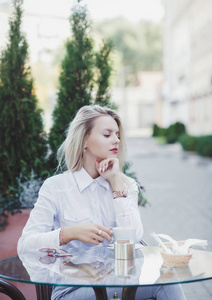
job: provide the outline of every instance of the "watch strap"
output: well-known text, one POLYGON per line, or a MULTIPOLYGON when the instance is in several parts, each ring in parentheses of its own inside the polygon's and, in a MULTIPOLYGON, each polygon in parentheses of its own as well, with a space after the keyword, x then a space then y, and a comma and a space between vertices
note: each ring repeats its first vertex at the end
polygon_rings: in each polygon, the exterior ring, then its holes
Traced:
POLYGON ((113 191, 113 199, 118 198, 122 198, 122 197, 126 198, 128 195, 128 193, 126 189, 122 191, 113 191))

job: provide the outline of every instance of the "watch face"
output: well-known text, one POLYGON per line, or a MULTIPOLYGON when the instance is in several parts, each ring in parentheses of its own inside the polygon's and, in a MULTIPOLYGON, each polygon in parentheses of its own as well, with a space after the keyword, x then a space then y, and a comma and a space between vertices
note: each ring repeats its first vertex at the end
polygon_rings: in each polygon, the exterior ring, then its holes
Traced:
POLYGON ((128 194, 127 190, 122 190, 124 191, 113 191, 113 194, 114 198, 123 197, 127 197, 128 195, 128 194))

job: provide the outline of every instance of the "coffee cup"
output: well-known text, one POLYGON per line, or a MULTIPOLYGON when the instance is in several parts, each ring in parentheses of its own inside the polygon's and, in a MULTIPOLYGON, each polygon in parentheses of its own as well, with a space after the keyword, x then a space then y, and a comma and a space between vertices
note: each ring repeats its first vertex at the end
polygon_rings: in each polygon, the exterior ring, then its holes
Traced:
POLYGON ((135 243, 136 231, 136 229, 130 226, 126 226, 124 227, 114 227, 113 230, 113 237, 115 242, 123 244, 130 243, 135 243))

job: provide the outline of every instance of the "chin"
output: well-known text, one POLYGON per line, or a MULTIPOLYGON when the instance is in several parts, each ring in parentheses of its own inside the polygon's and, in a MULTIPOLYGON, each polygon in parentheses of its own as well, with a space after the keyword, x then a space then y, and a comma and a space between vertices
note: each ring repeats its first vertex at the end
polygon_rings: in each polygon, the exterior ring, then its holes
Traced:
POLYGON ((118 154, 116 153, 112 153, 107 157, 110 158, 118 158, 118 154))

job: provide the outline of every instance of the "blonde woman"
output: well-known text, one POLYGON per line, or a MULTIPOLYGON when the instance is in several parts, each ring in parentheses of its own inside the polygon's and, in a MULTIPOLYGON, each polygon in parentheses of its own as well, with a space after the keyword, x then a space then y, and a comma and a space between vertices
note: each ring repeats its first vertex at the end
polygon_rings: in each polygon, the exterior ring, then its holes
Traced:
MULTIPOLYGON (((131 226, 136 228, 136 243, 142 238, 143 228, 138 207, 138 189, 135 181, 125 176, 121 171, 124 159, 125 145, 124 133, 120 118, 115 111, 108 108, 95 105, 81 107, 69 127, 65 141, 58 150, 58 169, 62 168, 64 172, 47 179, 40 190, 38 199, 23 232, 18 244, 18 253, 45 247, 57 248, 62 246, 62 248, 87 250, 92 247, 98 247, 111 242, 111 228, 118 226, 131 226)), ((93 290, 86 288, 68 288, 64 294, 64 288, 58 287, 53 290, 52 299, 96 299, 93 290)), ((179 295, 175 298, 171 292, 171 298, 164 297, 163 288, 142 288, 142 294, 138 289, 136 299, 153 299, 158 291, 163 294, 157 299, 184 299, 179 292, 174 294, 179 295)))

